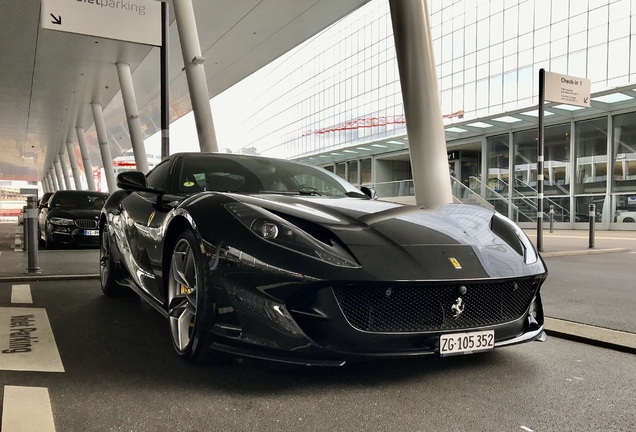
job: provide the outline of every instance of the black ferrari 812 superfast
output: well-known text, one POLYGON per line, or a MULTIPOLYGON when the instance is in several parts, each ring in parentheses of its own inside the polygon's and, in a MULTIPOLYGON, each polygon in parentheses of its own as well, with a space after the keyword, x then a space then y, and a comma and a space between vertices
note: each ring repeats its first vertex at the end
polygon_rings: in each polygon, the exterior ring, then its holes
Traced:
POLYGON ((405 357, 435 354, 443 356, 483 352, 507 345, 546 339, 540 289, 547 275, 547 268, 529 239, 515 223, 491 210, 472 205, 450 204, 433 209, 378 200, 370 188, 357 188, 327 170, 295 162, 255 156, 213 153, 177 153, 164 160, 146 175, 133 171, 118 174, 118 188, 105 203, 100 220, 100 271, 102 291, 108 296, 134 291, 165 316, 176 352, 190 362, 215 361, 230 354, 312 365, 342 365, 346 360, 405 357))

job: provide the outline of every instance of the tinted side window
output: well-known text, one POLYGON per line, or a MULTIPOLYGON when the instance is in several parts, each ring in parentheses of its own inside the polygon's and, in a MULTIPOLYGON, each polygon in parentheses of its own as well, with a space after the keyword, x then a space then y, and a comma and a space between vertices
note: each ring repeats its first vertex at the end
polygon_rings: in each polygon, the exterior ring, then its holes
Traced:
POLYGON ((155 167, 152 171, 147 174, 147 183, 149 187, 167 190, 170 165, 169 160, 161 163, 155 167))

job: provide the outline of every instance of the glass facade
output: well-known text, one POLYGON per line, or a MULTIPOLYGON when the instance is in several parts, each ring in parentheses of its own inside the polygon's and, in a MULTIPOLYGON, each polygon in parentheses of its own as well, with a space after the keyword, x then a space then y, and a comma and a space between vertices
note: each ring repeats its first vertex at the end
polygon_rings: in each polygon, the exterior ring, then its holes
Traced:
MULTIPOLYGON (((466 189, 472 190, 521 223, 536 220, 539 174, 537 170, 538 141, 537 114, 539 69, 591 79, 593 109, 557 105, 546 111, 544 135, 544 211, 553 210, 556 222, 572 224, 589 220, 589 204, 596 205, 596 218, 607 226, 631 222, 620 215, 636 208, 636 70, 636 43, 631 42, 636 30, 636 2, 629 0, 428 0, 428 6, 441 105, 449 155, 464 195, 466 189), (466 129, 483 128, 483 132, 466 137, 466 129), (626 105, 617 105, 614 100, 634 100, 626 105)), ((248 78, 251 99, 241 114, 243 121, 234 151, 253 151, 268 156, 289 157, 326 167, 355 184, 374 185, 382 198, 413 195, 412 176, 408 155, 408 143, 388 0, 373 0, 248 78)))

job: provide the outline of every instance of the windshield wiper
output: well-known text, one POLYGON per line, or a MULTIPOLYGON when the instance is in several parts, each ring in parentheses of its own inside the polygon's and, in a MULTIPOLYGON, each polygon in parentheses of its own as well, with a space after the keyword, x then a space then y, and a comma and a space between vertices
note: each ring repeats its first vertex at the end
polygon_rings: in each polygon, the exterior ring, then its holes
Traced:
POLYGON ((258 193, 266 194, 270 194, 293 195, 308 195, 321 196, 324 194, 315 189, 307 187, 303 187, 298 190, 289 190, 285 191, 277 190, 262 190, 258 193))

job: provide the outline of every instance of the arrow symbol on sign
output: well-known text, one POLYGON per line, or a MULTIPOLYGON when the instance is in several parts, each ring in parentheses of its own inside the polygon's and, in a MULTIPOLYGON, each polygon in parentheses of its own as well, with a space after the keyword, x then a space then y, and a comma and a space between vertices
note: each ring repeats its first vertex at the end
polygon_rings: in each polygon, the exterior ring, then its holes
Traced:
POLYGON ((60 25, 62 24, 62 20, 61 15, 58 15, 57 17, 51 13, 50 15, 53 19, 52 23, 55 24, 60 25))
POLYGON ((588 97, 584 97, 584 103, 588 103, 588 99, 590 99, 588 97))

